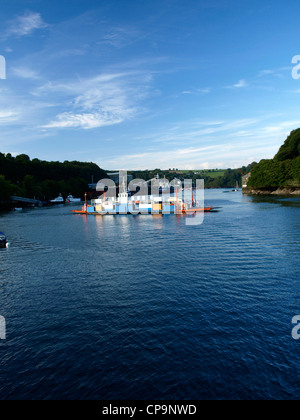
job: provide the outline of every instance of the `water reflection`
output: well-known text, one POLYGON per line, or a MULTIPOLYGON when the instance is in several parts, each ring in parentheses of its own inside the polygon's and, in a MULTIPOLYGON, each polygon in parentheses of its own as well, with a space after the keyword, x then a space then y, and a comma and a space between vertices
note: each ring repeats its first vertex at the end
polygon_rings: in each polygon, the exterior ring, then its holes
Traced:
POLYGON ((247 199, 253 203, 265 203, 281 205, 285 207, 300 207, 300 198, 298 197, 291 197, 275 196, 277 197, 271 196, 245 196, 247 199))

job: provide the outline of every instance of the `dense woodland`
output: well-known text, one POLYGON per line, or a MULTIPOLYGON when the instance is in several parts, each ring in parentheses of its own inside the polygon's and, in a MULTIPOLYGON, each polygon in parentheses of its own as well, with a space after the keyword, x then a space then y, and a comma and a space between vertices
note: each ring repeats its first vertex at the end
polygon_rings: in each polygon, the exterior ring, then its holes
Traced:
POLYGON ((291 132, 283 145, 273 159, 269 160, 263 160, 252 170, 251 177, 248 183, 248 187, 256 189, 267 189, 290 188, 300 188, 300 128, 291 132))
POLYGON ((60 193, 65 197, 70 193, 79 197, 83 197, 84 192, 88 190, 88 183, 92 181, 92 176, 97 180, 107 177, 106 172, 93 163, 71 162, 66 161, 63 163, 42 161, 38 159, 31 160, 28 155, 21 155, 13 157, 9 154, 4 154, 0 153, 0 201, 8 201, 12 195, 38 199, 42 201, 53 199, 60 193))

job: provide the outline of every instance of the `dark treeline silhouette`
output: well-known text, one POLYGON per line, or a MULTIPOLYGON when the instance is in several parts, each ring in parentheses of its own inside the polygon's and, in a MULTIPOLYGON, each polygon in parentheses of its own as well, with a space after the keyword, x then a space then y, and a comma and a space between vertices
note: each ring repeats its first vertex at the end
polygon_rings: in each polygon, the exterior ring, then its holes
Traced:
POLYGON ((97 180, 107 177, 106 172, 94 163, 87 163, 75 161, 71 162, 67 161, 63 163, 59 162, 49 162, 36 159, 31 160, 30 157, 24 154, 14 157, 10 154, 6 154, 0 153, 0 200, 5 201, 9 200, 12 195, 16 195, 31 198, 35 198, 44 201, 54 198, 61 193, 64 197, 71 193, 79 197, 83 198, 84 192, 88 190, 88 183, 92 182, 92 177, 97 180))

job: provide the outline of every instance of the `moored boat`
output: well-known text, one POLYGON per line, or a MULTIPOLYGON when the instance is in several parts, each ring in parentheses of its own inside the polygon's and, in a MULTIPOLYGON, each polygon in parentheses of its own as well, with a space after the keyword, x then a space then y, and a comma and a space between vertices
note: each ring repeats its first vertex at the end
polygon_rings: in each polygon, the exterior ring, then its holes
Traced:
POLYGON ((69 204, 78 204, 82 202, 83 201, 79 198, 74 198, 73 195, 69 194, 67 198, 66 199, 66 203, 69 204))
POLYGON ((1 232, 0 233, 0 248, 6 248, 7 246, 7 239, 5 234, 1 232))
POLYGON ((237 180, 236 184, 236 188, 233 190, 231 191, 235 192, 239 192, 239 184, 237 180))
POLYGON ((59 196, 49 202, 52 204, 64 204, 64 200, 61 194, 59 196))

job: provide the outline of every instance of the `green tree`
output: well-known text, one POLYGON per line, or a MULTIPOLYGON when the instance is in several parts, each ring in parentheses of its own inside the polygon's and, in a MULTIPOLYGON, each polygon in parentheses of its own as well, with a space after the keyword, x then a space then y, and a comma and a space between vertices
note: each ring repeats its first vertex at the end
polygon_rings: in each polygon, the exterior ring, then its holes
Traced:
POLYGON ((259 189, 276 189, 282 187, 294 187, 300 185, 300 129, 295 130, 289 135, 284 144, 274 158, 270 160, 263 160, 251 170, 251 177, 248 183, 248 187, 259 189))
POLYGON ((300 156, 300 129, 299 129, 292 131, 281 148, 280 148, 278 153, 277 154, 274 159, 278 161, 284 161, 290 159, 294 159, 300 156))

